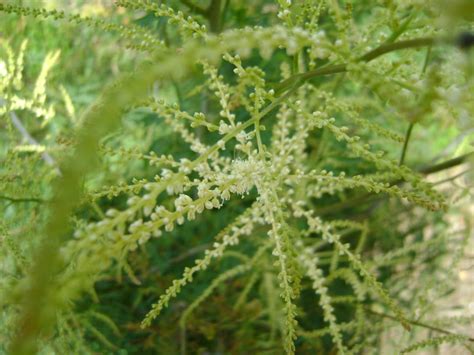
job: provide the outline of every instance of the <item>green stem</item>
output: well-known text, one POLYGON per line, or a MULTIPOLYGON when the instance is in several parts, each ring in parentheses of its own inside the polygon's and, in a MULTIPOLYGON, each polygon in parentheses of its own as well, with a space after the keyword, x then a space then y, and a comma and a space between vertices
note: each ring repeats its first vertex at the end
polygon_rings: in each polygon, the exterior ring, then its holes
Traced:
MULTIPOLYGON (((400 167, 404 162, 407 149, 409 140, 411 136, 412 131, 415 124, 415 122, 410 122, 410 124, 407 130, 406 134, 403 149, 399 163, 400 167)), ((429 63, 431 52, 432 47, 430 44, 427 49, 427 51, 424 62, 422 70, 422 75, 425 73, 429 63)))
MULTIPOLYGON (((450 335, 456 335, 465 336, 463 335, 457 334, 447 330, 440 328, 432 326, 428 324, 413 320, 406 319, 406 321, 412 325, 417 326, 419 326, 437 332, 450 335)), ((383 313, 381 313, 374 311, 367 307, 363 307, 367 310, 368 313, 382 317, 390 319, 395 321, 399 321, 396 317, 383 313)), ((467 340, 471 341, 469 342, 474 342, 474 338, 466 336, 467 340)))
POLYGON ((400 167, 404 162, 404 161, 406 154, 407 149, 409 140, 410 140, 411 134, 415 123, 411 121, 407 130, 401 156, 399 163, 400 167))
MULTIPOLYGON (((338 203, 322 208, 316 210, 317 215, 325 215, 339 212, 348 208, 355 207, 360 205, 365 202, 370 201, 373 197, 381 198, 372 193, 365 193, 354 197, 349 200, 342 201, 338 203)), ((466 162, 474 157, 474 151, 450 160, 441 163, 436 165, 425 167, 417 171, 423 175, 427 175, 448 169, 462 164, 466 162)), ((393 184, 399 184, 401 181, 394 181, 393 184)))
POLYGON ((22 202, 29 202, 42 203, 46 202, 45 200, 38 198, 18 198, 1 195, 0 194, 0 199, 6 200, 8 201, 17 203, 22 202))
POLYGON ((428 175, 434 173, 451 168, 458 165, 462 164, 474 158, 474 151, 465 154, 456 158, 451 159, 447 161, 434 165, 425 167, 421 169, 420 170, 419 172, 425 175, 428 175))
MULTIPOLYGON (((248 120, 241 124, 236 126, 221 139, 226 143, 233 138, 239 133, 249 127, 259 122, 267 115, 286 100, 290 96, 299 88, 296 84, 295 86, 285 93, 277 98, 267 106, 259 113, 255 117, 248 120)), ((220 149, 218 145, 214 143, 214 145, 196 159, 190 164, 190 169, 193 170, 197 166, 208 159, 209 156, 216 152, 220 149)))
POLYGON ((425 73, 429 63, 431 55, 432 46, 428 46, 427 51, 425 58, 424 64, 422 70, 422 74, 424 74, 425 73))
POLYGON ((230 7, 230 1, 232 0, 223 0, 225 1, 224 6, 222 11, 221 20, 221 31, 223 27, 223 25, 226 21, 226 16, 227 18, 228 11, 230 7))
POLYGON ((206 17, 208 18, 211 32, 217 33, 220 32, 221 28, 221 10, 222 0, 212 0, 207 10, 206 11, 206 17))
POLYGON ((260 131, 260 122, 258 119, 255 124, 255 130, 257 142, 258 150, 260 158, 261 157, 263 157, 264 152, 264 148, 262 142, 260 131))
MULTIPOLYGON (((369 62, 383 55, 397 50, 430 46, 436 43, 435 38, 418 38, 416 39, 408 40, 392 43, 384 44, 373 50, 358 58, 359 61, 369 62)), ((304 73, 300 73, 293 76, 280 83, 276 87, 276 91, 281 92, 286 90, 296 82, 300 81, 299 85, 302 85, 305 81, 318 76, 333 74, 342 73, 347 71, 347 64, 336 64, 327 66, 304 73)))
POLYGON ((415 13, 416 12, 412 12, 404 21, 397 30, 395 30, 385 43, 387 44, 392 43, 402 34, 403 34, 408 27, 414 17, 415 13))
MULTIPOLYGON (((399 166, 403 165, 405 158, 408 145, 415 122, 410 122, 409 126, 407 130, 403 147, 401 157, 399 162, 399 166)), ((424 63, 422 70, 422 74, 424 74, 427 68, 429 62, 431 51, 431 45, 429 45, 427 51, 424 63)))
POLYGON ((436 39, 428 37, 426 38, 420 38, 402 41, 382 45, 379 47, 369 52, 363 56, 359 58, 359 60, 368 62, 381 56, 388 53, 398 50, 404 49, 421 47, 430 46, 436 43, 436 39))

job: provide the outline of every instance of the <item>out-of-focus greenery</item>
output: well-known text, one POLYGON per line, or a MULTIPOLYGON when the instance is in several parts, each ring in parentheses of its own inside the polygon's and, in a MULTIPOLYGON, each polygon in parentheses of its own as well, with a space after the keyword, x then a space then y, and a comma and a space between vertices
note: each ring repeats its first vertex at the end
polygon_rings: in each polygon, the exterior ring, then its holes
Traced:
POLYGON ((0 5, 0 266, 0 352, 18 354, 174 354, 387 353, 433 349, 453 342, 452 349, 472 352, 474 340, 465 334, 472 317, 464 300, 453 304, 453 295, 459 287, 458 273, 472 236, 472 188, 469 184, 474 132, 473 49, 459 47, 459 35, 473 33, 471 1, 411 1, 218 1, 118 1, 118 6, 107 0, 61 1, 4 1, 0 5), (31 9, 42 9, 56 12, 32 17, 31 9), (326 76, 318 72, 327 68, 334 70, 326 76), (81 20, 66 16, 80 14, 81 20))

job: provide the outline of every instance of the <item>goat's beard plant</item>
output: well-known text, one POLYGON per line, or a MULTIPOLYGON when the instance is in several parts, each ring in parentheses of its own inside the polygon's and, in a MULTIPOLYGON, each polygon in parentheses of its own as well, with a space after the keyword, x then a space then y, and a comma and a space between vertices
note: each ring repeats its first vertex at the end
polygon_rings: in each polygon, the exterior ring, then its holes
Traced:
MULTIPOLYGON (((433 215, 440 218, 449 207, 445 196, 421 175, 445 168, 441 165, 416 172, 405 165, 412 126, 451 116, 454 125, 457 118, 473 112, 470 54, 451 47, 449 36, 434 26, 432 9, 403 3, 379 10, 374 21, 368 9, 349 4, 280 1, 274 26, 223 30, 219 35, 211 33, 198 20, 209 21, 213 33, 223 29, 221 1, 212 1, 207 10, 187 4, 200 15, 194 19, 163 5, 145 1, 117 1, 118 5, 130 10, 144 10, 177 26, 166 43, 145 28, 120 26, 99 20, 16 6, 0 5, 0 11, 17 15, 52 17, 116 32, 127 41, 132 49, 149 56, 132 74, 125 76, 106 89, 96 105, 85 113, 73 139, 74 147, 61 157, 38 247, 29 256, 27 276, 9 282, 10 290, 5 290, 8 345, 12 353, 30 353, 40 348, 68 351, 78 346, 73 324, 81 324, 80 337, 89 332, 107 346, 115 347, 90 321, 77 321, 71 301, 84 299, 86 291, 95 296, 95 285, 117 271, 124 272, 136 283, 153 282, 150 271, 136 276, 129 260, 148 259, 147 248, 180 233, 186 223, 195 220, 201 225, 217 219, 235 217, 215 236, 213 244, 159 295, 158 294, 141 324, 148 330, 180 293, 194 287, 193 278, 220 259, 232 258, 199 295, 181 310, 179 328, 182 329, 179 348, 195 352, 188 344, 185 329, 194 311, 225 284, 236 312, 257 297, 262 307, 253 325, 258 338, 244 341, 257 349, 290 353, 330 352, 334 347, 339 354, 376 351, 377 336, 397 322, 405 333, 397 333, 400 349, 411 351, 445 342, 469 343, 473 339, 435 327, 436 315, 425 313, 432 310, 432 299, 449 287, 454 268, 445 276, 436 275, 449 255, 454 266, 460 261, 466 237, 452 234, 447 226, 438 231, 433 215), (131 111, 165 120, 160 129, 172 129, 188 145, 177 156, 120 147, 121 138, 106 138, 131 111), (431 225, 440 235, 416 241, 392 240, 392 250, 384 256, 372 256, 388 230, 379 216, 399 223, 395 211, 410 210, 417 214, 422 226, 431 225), (85 175, 97 170, 97 154, 100 150, 105 164, 118 164, 108 157, 117 156, 132 163, 142 159, 152 179, 138 172, 136 179, 102 188, 97 188, 101 180, 89 178, 83 190, 85 175), (172 82, 180 97, 179 104, 150 94, 150 86, 159 82, 161 88, 172 82), (76 209, 94 205, 101 220, 85 217, 76 209), (402 258, 421 263, 430 259, 432 271, 423 267, 408 269, 402 258), (401 201, 391 200, 388 211, 372 195, 383 194, 401 201), (196 85, 183 100, 180 82, 196 85), (199 96, 203 91, 212 95, 204 111, 199 96), (237 292, 229 281, 241 277, 245 284, 237 292), (357 204, 369 201, 372 207, 361 216, 357 204), (421 329, 439 330, 430 337, 418 332, 421 329), (272 64, 269 66, 255 66, 252 61, 272 64), (444 286, 433 287, 434 279, 444 286), (321 312, 313 310, 318 301, 321 312), (418 334, 411 342, 408 334, 418 334)), ((115 330, 110 318, 96 312, 89 313, 115 330)), ((3 266, 15 274, 15 263, 3 266)), ((212 304, 202 308, 214 313, 212 304)), ((177 350, 168 344, 170 354, 177 350)))

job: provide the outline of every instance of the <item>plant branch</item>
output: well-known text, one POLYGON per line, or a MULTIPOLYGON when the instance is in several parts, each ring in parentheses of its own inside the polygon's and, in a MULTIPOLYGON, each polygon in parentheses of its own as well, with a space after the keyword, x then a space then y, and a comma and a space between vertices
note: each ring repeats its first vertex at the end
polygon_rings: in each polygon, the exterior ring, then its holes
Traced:
POLYGON ((414 122, 410 122, 409 126, 406 133, 403 147, 401 157, 399 163, 400 166, 403 165, 407 149, 409 140, 411 136, 412 131, 414 126, 414 122))
POLYGON ((451 168, 455 166, 460 165, 469 161, 469 160, 474 158, 474 151, 473 151, 452 159, 443 162, 435 165, 429 166, 422 168, 419 172, 425 175, 428 175, 434 173, 451 168))
POLYGON ((436 39, 429 37, 424 38, 419 38, 391 43, 382 45, 359 58, 360 61, 364 61, 368 62, 377 58, 385 54, 398 50, 405 49, 422 47, 431 46, 436 43, 436 39))
MULTIPOLYGON (((440 328, 424 323, 418 321, 407 319, 406 320, 407 322, 415 326, 423 327, 424 328, 437 332, 450 335, 461 335, 456 333, 440 328)), ((393 320, 397 321, 399 320, 395 317, 387 314, 374 311, 367 307, 364 307, 368 313, 393 320)), ((474 338, 466 336, 467 340, 471 341, 469 342, 474 342, 474 338)))
POLYGON ((452 181, 454 181, 461 177, 467 173, 473 170, 469 168, 451 177, 438 181, 432 184, 437 185, 438 185, 446 183, 452 181))
POLYGON ((206 11, 206 15, 209 21, 210 27, 211 32, 216 32, 214 33, 220 32, 221 26, 221 10, 222 0, 212 0, 207 10, 206 11))
POLYGON ((415 12, 411 12, 399 27, 399 28, 392 32, 391 36, 389 37, 385 43, 385 44, 392 43, 402 34, 404 33, 413 19, 415 14, 415 12))
MULTIPOLYGON (((409 40, 408 40, 384 44, 360 57, 359 57, 357 61, 369 62, 383 55, 397 50, 430 46, 438 42, 433 38, 418 38, 409 40)), ((318 76, 333 74, 342 73, 347 71, 347 64, 336 64, 334 65, 330 65, 314 70, 303 73, 296 74, 277 85, 275 89, 279 92, 287 90, 295 81, 300 80, 300 85, 302 85, 305 81, 318 76)))
POLYGON ((41 203, 46 202, 46 201, 40 198, 18 198, 6 196, 4 195, 0 195, 0 199, 1 199, 17 203, 18 202, 30 202, 41 203))
MULTIPOLYGON (((348 200, 342 201, 338 203, 316 210, 319 215, 325 215, 338 212, 349 208, 357 206, 375 196, 373 193, 364 193, 348 200)), ((434 165, 423 168, 421 168, 418 172, 424 175, 427 175, 441 171, 446 170, 451 168, 462 164, 468 161, 474 157, 474 152, 470 152, 461 156, 446 161, 439 164, 434 165)), ((404 181, 399 180, 392 183, 394 184, 399 184, 404 181)))

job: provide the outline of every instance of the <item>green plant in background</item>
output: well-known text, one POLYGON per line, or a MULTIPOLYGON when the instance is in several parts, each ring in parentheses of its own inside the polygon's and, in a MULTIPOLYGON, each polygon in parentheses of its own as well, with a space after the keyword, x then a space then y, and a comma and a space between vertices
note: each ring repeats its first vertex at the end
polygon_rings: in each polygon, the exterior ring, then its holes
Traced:
MULTIPOLYGON (((466 170, 437 184, 425 176, 463 166, 472 157, 473 65, 469 41, 470 19, 439 16, 441 5, 403 1, 343 1, 255 1, 168 2, 118 0, 109 20, 68 14, 61 11, 0 3, 1 17, 57 20, 58 28, 75 25, 118 35, 139 61, 131 72, 119 73, 87 110, 60 85, 58 92, 66 120, 58 122, 45 90, 49 69, 62 67, 57 52, 46 55, 31 96, 27 96, 22 81, 26 44, 22 44, 16 57, 7 42, 0 66, 3 124, 8 140, 2 141, 2 208, 6 217, 2 225, 2 344, 12 354, 117 352, 184 353, 222 352, 227 353, 354 353, 407 352, 454 342, 471 351, 473 339, 448 326, 468 322, 472 317, 443 319, 449 305, 437 302, 456 287, 456 271, 469 242, 469 187, 449 183, 464 177, 466 170), (19 129, 17 111, 30 110, 37 120, 19 129), (139 11, 142 17, 129 24, 133 11, 139 11), (12 177, 20 166, 29 172, 12 177), (396 344, 385 341, 387 334, 397 339, 396 344), (19 138, 29 142, 29 148, 19 144, 19 138), (44 136, 45 145, 34 136, 44 136)), ((83 81, 107 83, 107 76, 89 74, 83 81)))

